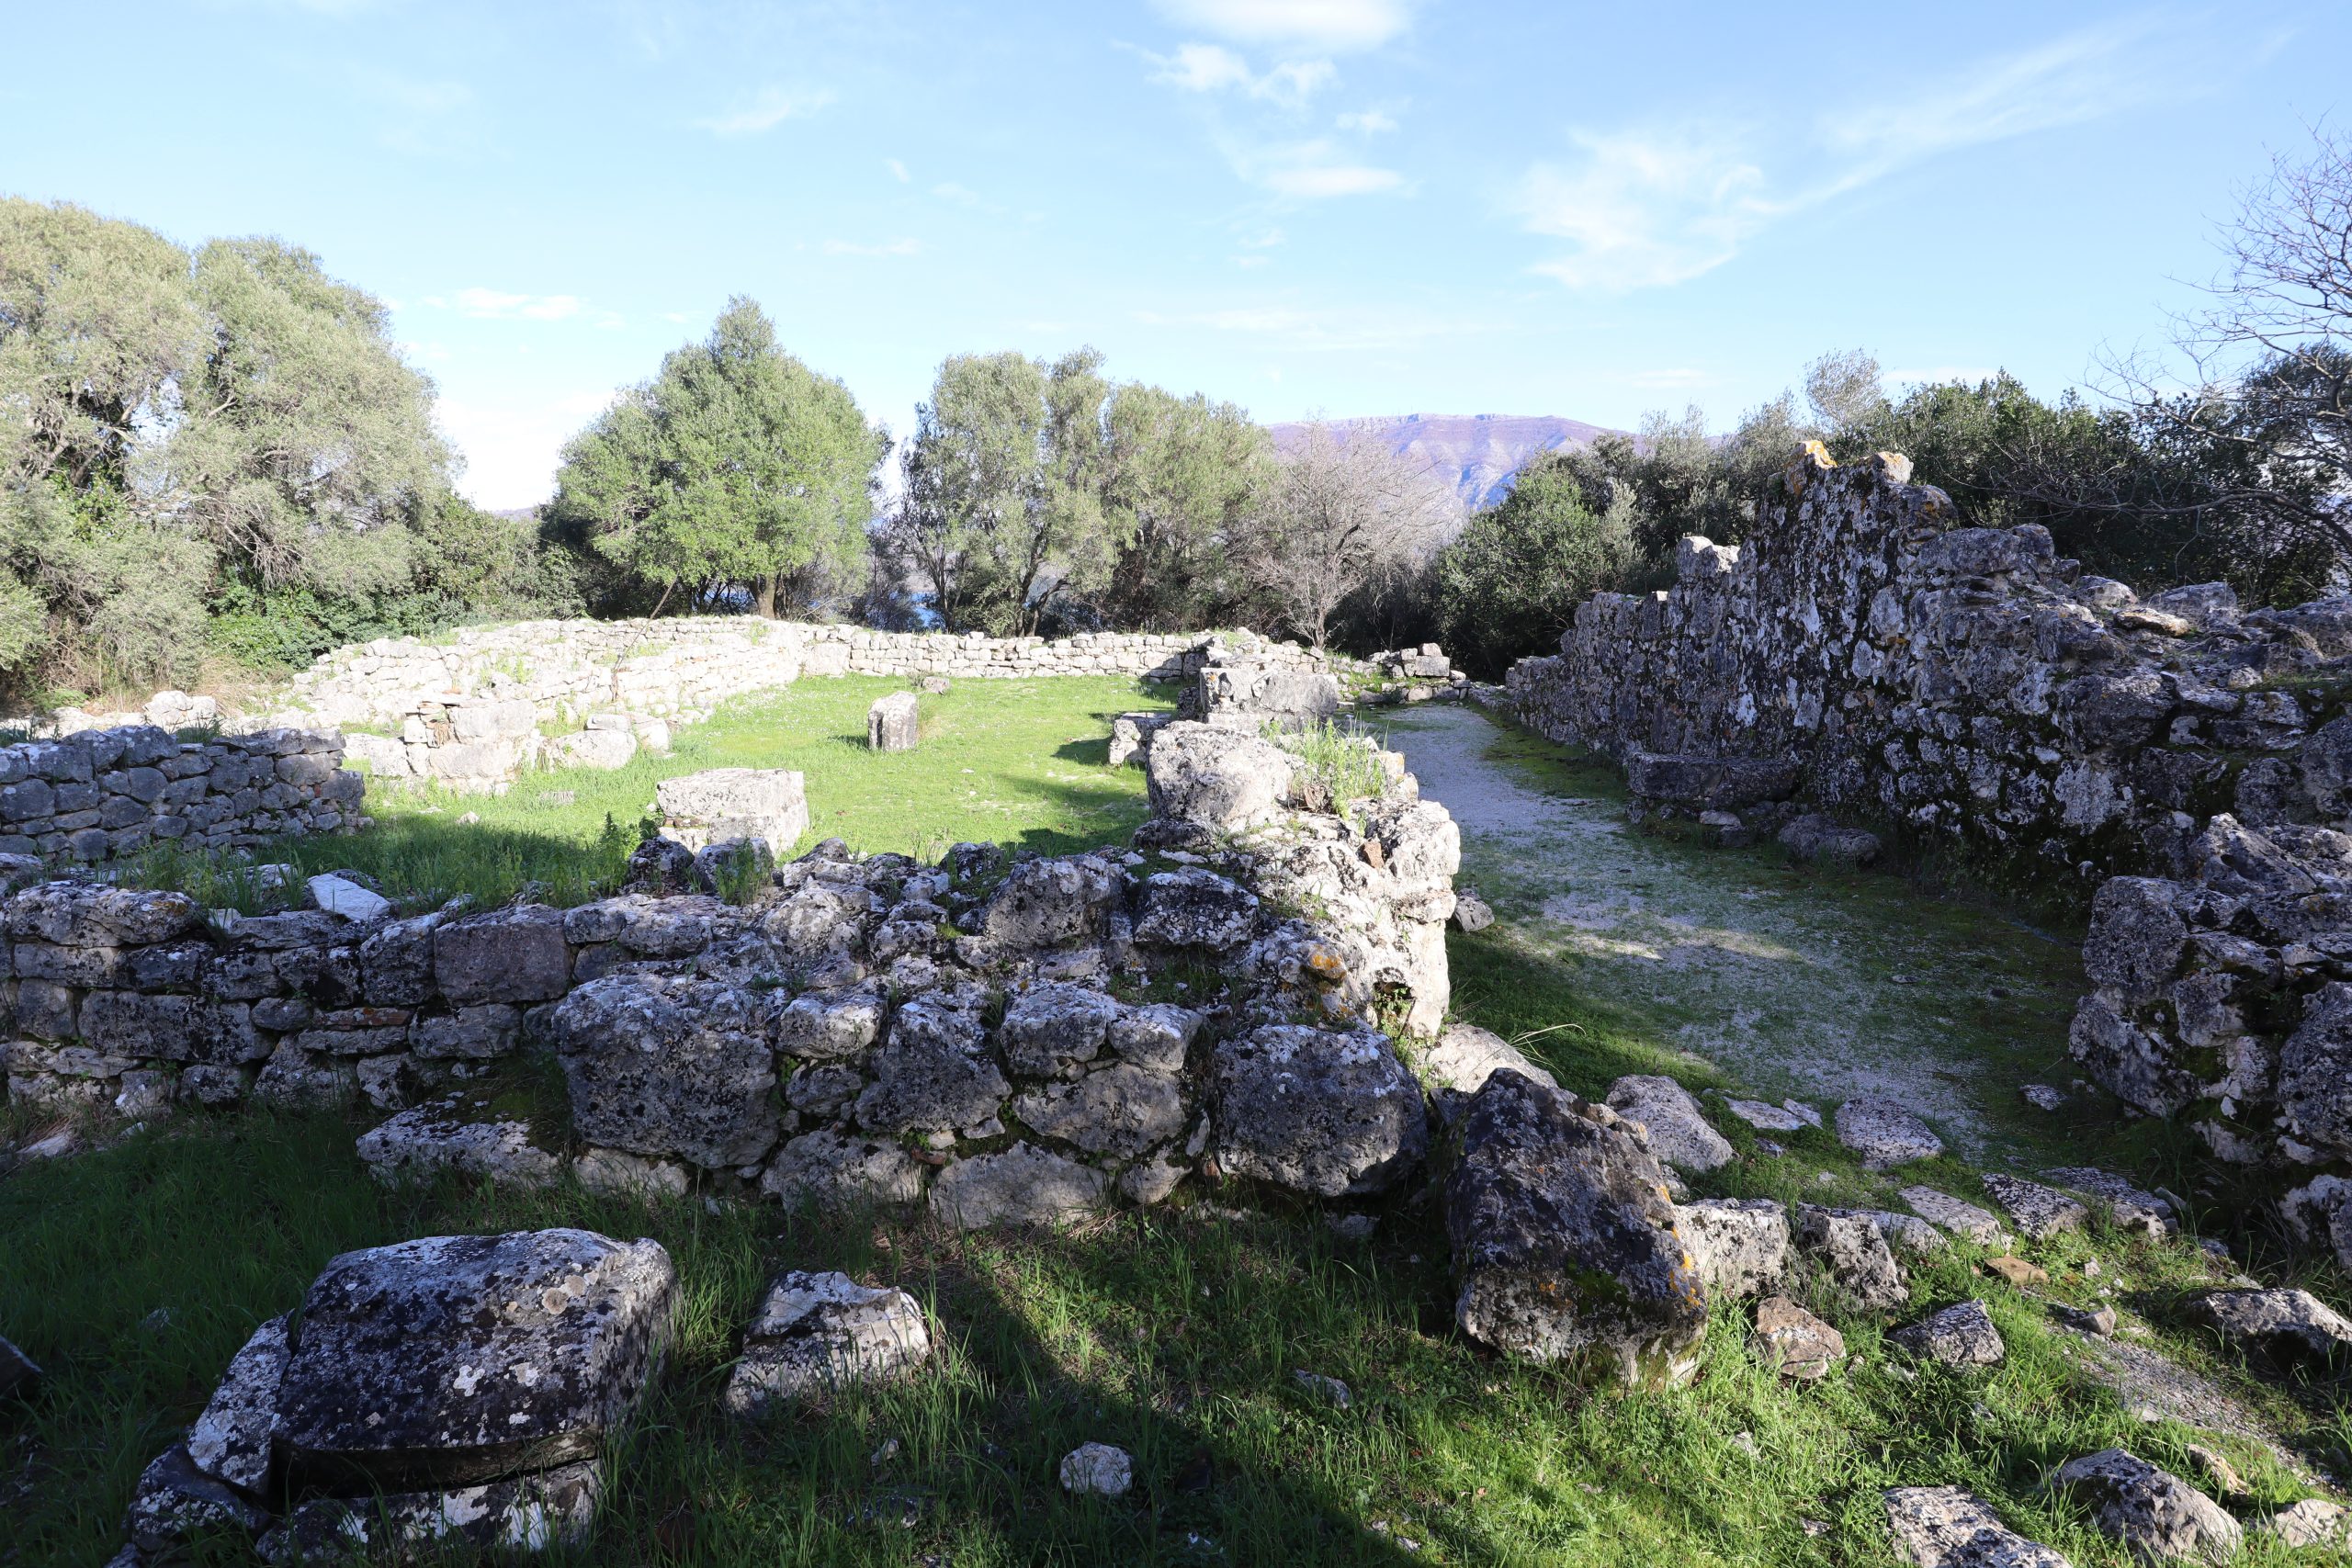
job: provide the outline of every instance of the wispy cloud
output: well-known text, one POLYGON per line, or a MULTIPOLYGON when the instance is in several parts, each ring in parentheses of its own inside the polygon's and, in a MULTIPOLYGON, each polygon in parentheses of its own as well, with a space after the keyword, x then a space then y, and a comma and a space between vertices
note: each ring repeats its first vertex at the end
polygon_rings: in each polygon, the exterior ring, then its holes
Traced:
POLYGON ((956 182, 943 182, 931 186, 931 194, 936 198, 967 209, 993 214, 1002 214, 1007 209, 992 202, 977 191, 956 182))
POLYGON ((1406 0, 1155 0, 1155 8, 1177 24, 1245 44, 1302 47, 1315 51, 1341 51, 1374 48, 1404 33, 1410 26, 1412 6, 1406 0))
POLYGON ((820 247, 824 254, 868 257, 893 257, 909 256, 918 254, 921 248, 918 242, 911 238, 901 238, 877 243, 861 243, 829 238, 820 247))
POLYGON ((1359 111, 1343 113, 1338 116, 1336 123, 1340 130, 1368 135, 1395 131, 1399 129, 1397 120, 1383 110, 1374 108, 1359 111))
POLYGON ((1204 93, 1237 90, 1248 97, 1289 106, 1300 105, 1315 92, 1337 80, 1337 70, 1328 59, 1280 62, 1263 73, 1254 73, 1242 56, 1219 45, 1191 42, 1180 45, 1171 56, 1147 55, 1158 66, 1152 79, 1187 91, 1204 93))
POLYGON ((1317 139, 1302 141, 1265 144, 1235 143, 1227 147, 1227 158, 1240 176, 1278 197, 1300 200, 1405 192, 1409 184, 1400 171, 1354 161, 1329 140, 1317 139))
POLYGON ((481 146, 482 139, 477 94, 469 84, 450 79, 419 78, 388 71, 363 69, 352 71, 349 80, 355 95, 379 109, 376 141, 394 152, 432 156, 467 153, 481 146))
POLYGON ((553 322, 579 320, 598 327, 614 328, 624 325, 624 319, 612 310, 591 308, 581 297, 566 294, 534 294, 502 291, 481 287, 469 287, 447 295, 424 296, 418 303, 431 309, 449 310, 471 319, 553 322))
POLYGON ((1838 109, 1806 123, 1691 125, 1571 133, 1574 157, 1534 164, 1520 179, 1514 207, 1527 231, 1568 242, 1565 251, 1532 268, 1580 290, 1619 291, 1679 284, 1720 267, 1770 226, 1947 152, 2094 119, 2197 88, 2197 64, 2211 44, 2199 35, 2139 21, 2074 31, 2035 48, 1975 62, 1936 80, 1906 82, 1901 94, 1838 109))
POLYGON ((885 165, 898 182, 903 184, 910 183, 911 177, 908 167, 901 160, 895 158, 885 159, 885 165))
POLYGON ((789 118, 808 117, 835 101, 833 93, 821 89, 797 93, 772 86, 763 89, 751 104, 731 113, 696 119, 695 126, 725 138, 769 131, 789 118))

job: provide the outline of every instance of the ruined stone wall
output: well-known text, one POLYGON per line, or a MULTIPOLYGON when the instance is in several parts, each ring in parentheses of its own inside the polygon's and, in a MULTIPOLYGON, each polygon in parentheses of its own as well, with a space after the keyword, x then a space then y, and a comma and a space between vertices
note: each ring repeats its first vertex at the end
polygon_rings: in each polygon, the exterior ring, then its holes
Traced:
POLYGON ((1600 594, 1580 606, 1557 656, 1521 661, 1507 679, 1514 711, 1549 738, 1591 746, 1625 764, 1636 793, 1670 805, 1734 810, 1784 795, 2072 869, 2085 892, 2112 872, 2172 865, 2207 817, 2222 809, 2315 819, 2298 760, 2323 712, 2299 686, 2313 669, 2352 651, 2352 599, 2243 615, 2223 585, 2175 590, 2142 604, 2129 589, 2057 558, 2045 530, 1966 528, 1943 491, 1907 483, 1909 461, 1889 455, 1846 468, 1811 452, 1792 464, 1742 547, 1684 539, 1673 589, 1645 595, 1600 594))
POLYGON ((333 651, 294 680, 278 703, 276 721, 337 726, 352 733, 352 754, 382 778, 433 777, 460 788, 496 787, 541 757, 560 764, 619 766, 640 746, 662 750, 673 724, 700 722, 728 698, 786 687, 805 675, 1005 679, 1090 674, 1178 681, 1196 674, 1209 648, 1223 639, 1249 647, 1257 660, 1305 669, 1323 666, 1312 651, 1241 634, 1095 633, 1061 639, 880 632, 858 626, 764 622, 747 617, 533 622, 460 629, 446 641, 385 638, 333 651))
POLYGON ((339 830, 356 823, 366 779, 343 768, 342 737, 333 733, 285 728, 186 743, 158 727, 131 725, 0 748, 0 855, 34 857, 46 862, 101 863, 137 854, 157 841, 217 851, 254 845, 283 835, 339 830))

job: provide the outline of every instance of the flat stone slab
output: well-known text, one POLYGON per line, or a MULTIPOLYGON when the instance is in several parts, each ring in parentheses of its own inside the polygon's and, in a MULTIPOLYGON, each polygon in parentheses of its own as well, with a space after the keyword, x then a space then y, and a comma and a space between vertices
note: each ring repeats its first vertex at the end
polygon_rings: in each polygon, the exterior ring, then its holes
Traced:
POLYGON ((725 1406, 735 1415, 750 1415, 778 1402, 824 1394, 854 1386, 901 1381, 918 1370, 931 1355, 932 1338, 921 1305, 902 1289, 862 1286, 843 1273, 792 1270, 774 1280, 745 1337, 743 1349, 724 1394, 725 1406))
POLYGON ((2177 1233, 2178 1224, 2169 1201, 2142 1190, 2121 1176, 2094 1168, 2061 1168, 2043 1170, 2042 1175, 2057 1185, 2091 1197, 2114 1225, 2161 1241, 2177 1233))
POLYGON ((1760 1131, 1792 1134, 1820 1123, 1817 1115, 1808 1119, 1787 1108, 1752 1100, 1732 1099, 1726 1102, 1727 1109, 1744 1122, 1760 1131))
POLYGON ((2088 1209, 2077 1200, 2051 1187, 2000 1173, 1986 1173, 1982 1179, 1988 1193, 2029 1239, 2040 1241, 2064 1232, 2080 1230, 2088 1218, 2088 1209))
POLYGON ((2070 1568, 2069 1561, 2059 1552, 2007 1529, 1988 1505, 1962 1487, 1942 1486, 1891 1489, 1883 1495, 1883 1503, 1897 1555, 1917 1568, 2070 1568))
POLYGON ((724 768, 663 780, 656 787, 656 804, 665 836, 698 852, 715 842, 749 838, 763 839, 773 854, 782 858, 808 830, 809 823, 804 775, 800 771, 724 768))
POLYGON ((1833 1326, 1786 1296, 1774 1295, 1758 1303, 1752 1342, 1758 1358, 1782 1377, 1797 1381, 1815 1381, 1826 1376, 1847 1354, 1842 1335, 1833 1326))
POLYGON ((1628 1121, 1640 1123, 1647 1133, 1652 1150, 1663 1162, 1691 1174, 1707 1174, 1729 1163, 1736 1154, 1731 1145, 1707 1122, 1696 1099, 1676 1080, 1660 1075, 1628 1075, 1612 1083, 1604 1100, 1628 1121))
POLYGON ((1885 1170, 1899 1165, 1939 1156, 1945 1148, 1939 1137, 1907 1109, 1894 1101, 1873 1097, 1860 1097, 1839 1105, 1835 1114, 1836 1133, 1840 1145, 1860 1155, 1867 1170, 1885 1170))
POLYGON ((627 1417, 671 1335, 679 1286, 669 1255, 651 1240, 626 1244, 583 1230, 560 1229, 494 1235, 428 1237, 343 1255, 330 1261, 307 1292, 278 1402, 290 1482, 334 1491, 441 1489, 596 1457, 609 1430, 627 1417))
POLYGON ((1898 1196, 1920 1215, 1951 1235, 1986 1246, 1998 1246, 2004 1235, 1999 1219, 1989 1211, 1934 1189, 1916 1185, 1900 1190, 1898 1196))
POLYGON ((485 1483, 443 1491, 388 1495, 365 1499, 324 1497, 305 1501, 257 1544, 262 1558, 270 1562, 339 1562, 388 1545, 429 1549, 457 1544, 488 1551, 537 1551, 582 1546, 588 1541, 603 1493, 599 1465, 584 1461, 485 1483))
POLYGON ((454 1096, 405 1111, 358 1138, 356 1151, 376 1178, 388 1182, 427 1177, 443 1170, 486 1179, 500 1185, 544 1187, 557 1183, 562 1165, 556 1156, 537 1145, 526 1122, 493 1116, 482 1101, 454 1096))

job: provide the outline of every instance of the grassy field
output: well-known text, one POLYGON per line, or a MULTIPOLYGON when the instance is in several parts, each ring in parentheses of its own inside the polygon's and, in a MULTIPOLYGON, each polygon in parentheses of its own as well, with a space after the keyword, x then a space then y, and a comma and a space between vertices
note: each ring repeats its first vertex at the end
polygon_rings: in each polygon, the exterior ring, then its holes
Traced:
MULTIPOLYGON (((1852 1359, 1821 1385, 1782 1387, 1748 1351, 1745 1303, 1718 1303, 1696 1382, 1670 1393, 1609 1393, 1482 1352, 1457 1335, 1439 1207, 1419 1183, 1381 1209, 1370 1241, 1341 1239, 1316 1210, 1260 1193, 1189 1185, 1170 1205, 1061 1236, 965 1236, 899 1217, 821 1221, 756 1202, 636 1204, 570 1190, 521 1195, 455 1181, 389 1190, 367 1178, 349 1145, 375 1118, 249 1114, 188 1119, 79 1157, 0 1171, 0 1327, 52 1373, 36 1404, 0 1413, 0 1565, 105 1562, 139 1470, 196 1416, 233 1350, 339 1250, 419 1235, 567 1224, 663 1241, 685 1280, 684 1337, 611 1472, 610 1499, 586 1562, 617 1565, 1309 1563, 1854 1565, 1893 1562, 1878 1496, 1887 1485, 1963 1483, 2082 1568, 2120 1568, 2131 1560, 2041 1482, 2055 1463, 2113 1443, 2193 1479, 2192 1442, 2222 1450, 2248 1481, 2243 1513, 2312 1491, 2263 1441, 2140 1421, 2081 1370, 2075 1344, 1963 1245, 1912 1268, 1913 1305, 1882 1323, 1842 1317, 1852 1359), (938 1368, 917 1383, 737 1427, 718 1406, 731 1356, 765 1279, 784 1267, 833 1268, 912 1291, 944 1330, 938 1368), (2010 1353, 1984 1371, 1915 1367, 1882 1341, 1883 1327, 1971 1295, 1986 1299, 2010 1353), (1054 1482, 1059 1457, 1088 1439, 1119 1443, 1136 1456, 1136 1491, 1120 1501, 1072 1501, 1054 1482), (1296 1384, 1297 1370, 1344 1380, 1354 1403, 1333 1409, 1296 1384)), ((927 706, 925 749, 902 759, 863 752, 863 709, 884 682, 814 682, 684 736, 662 772, 752 761, 806 767, 820 828, 873 850, 994 837, 1053 851, 1122 836, 1142 815, 1139 774, 1102 767, 1108 714, 1141 702, 1124 682, 967 685, 927 706)), ((1458 1016, 1517 1036, 1571 1087, 1595 1093, 1621 1071, 1672 1070, 1697 1086, 1766 1087, 1692 1058, 1690 1004, 1640 987, 1552 939, 1537 867, 1473 861, 1503 917, 1488 932, 1450 938, 1458 1016)), ((594 885, 604 816, 632 824, 660 773, 648 763, 623 774, 525 780, 504 799, 379 804, 380 834, 304 848, 429 894, 536 878, 594 885), (451 859, 488 829, 502 858, 451 859)), ((2059 1300, 2120 1304, 2134 1332, 2229 1389, 2307 1466, 2352 1467, 2352 1427, 2327 1387, 2282 1390, 2249 1381, 2180 1323, 2176 1298, 2215 1276, 2188 1241, 2164 1247, 2101 1230, 2032 1248, 2059 1300)), ((1924 976, 1973 974, 1996 944, 1997 912, 1889 878, 1823 876, 1663 840, 1637 875, 1739 874, 1815 918, 1883 926, 1903 966, 1924 976)), ((1700 1192, 1884 1206, 1912 1179, 1973 1197, 1974 1172, 1956 1156, 1881 1177, 1815 1130, 1771 1156, 1742 1122, 1716 1117, 1741 1156, 1700 1192)), ((1937 991, 1925 1016, 1952 1018, 1956 1049, 2047 1050, 2046 998, 1963 1017, 1937 991)), ((2144 1171, 2156 1136, 2085 1115, 2053 1133, 2075 1155, 2144 1171)), ((1506 732, 1496 759, 1541 788, 1567 795, 1606 787, 1589 770, 1506 732)), ((2243 1562, 2292 1562, 2270 1545, 2243 1562)))
MULTIPOLYGON (((495 905, 528 886, 551 902, 572 905, 611 892, 662 779, 718 767, 792 768, 805 773, 813 839, 838 836, 860 852, 900 852, 933 861, 955 841, 1000 842, 1052 855, 1125 840, 1147 815, 1141 770, 1106 765, 1111 723, 1120 711, 1173 707, 1173 691, 1118 677, 958 681, 946 694, 922 696, 922 742, 914 751, 883 754, 866 749, 865 713, 873 700, 905 682, 864 677, 805 680, 780 693, 728 703, 707 724, 679 728, 671 755, 640 757, 614 773, 563 770, 528 773, 502 796, 379 785, 368 796, 375 829, 356 836, 288 840, 266 852, 311 873, 347 867, 368 874, 406 902, 428 908, 461 892, 495 905)), ((135 874, 153 886, 180 886, 209 902, 247 905, 254 895, 232 869, 162 853, 135 874)))

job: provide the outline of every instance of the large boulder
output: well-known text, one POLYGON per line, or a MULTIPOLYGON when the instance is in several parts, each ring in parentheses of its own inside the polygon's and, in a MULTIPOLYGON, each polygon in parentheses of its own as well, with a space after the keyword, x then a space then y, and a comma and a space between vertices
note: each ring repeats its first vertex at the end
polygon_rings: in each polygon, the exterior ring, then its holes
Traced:
POLYGON ((714 842, 752 838, 763 839, 771 852, 781 858, 807 831, 810 823, 803 774, 800 771, 722 768, 663 780, 656 787, 656 807, 662 822, 662 835, 698 852, 714 842))
POLYGON ((1698 1272, 1711 1298, 1745 1299, 1768 1295, 1780 1290, 1788 1276, 1792 1255, 1791 1233, 1784 1207, 1773 1199, 1708 1199, 1675 1208, 1676 1228, 1688 1246, 1698 1272))
POLYGON ((1696 1369, 1696 1348, 1708 1322, 1705 1286, 1677 1224, 1659 1162, 1609 1112, 1507 1068, 1493 1074, 1472 1100, 1461 1130, 1459 1160, 1445 1185, 1445 1216, 1459 1288, 1455 1320, 1471 1338, 1537 1360, 1578 1359, 1633 1382, 1677 1382, 1696 1369))
POLYGON ((1118 866, 1098 854, 1027 861, 1012 868, 985 908, 980 933, 994 946, 1014 950, 1058 947, 1101 941, 1121 900, 1123 881, 1118 866))
POLYGON ((842 1273, 791 1271, 775 1279, 745 1336, 743 1349, 725 1391, 724 1404, 730 1412, 748 1415, 776 1402, 828 1393, 854 1386, 903 1381, 928 1359, 933 1345, 922 1306, 903 1290, 861 1286, 842 1273))
POLYGON ((2059 1552, 2008 1529, 1988 1505, 1963 1488, 1956 1486, 1892 1488, 1883 1495, 1883 1504, 1898 1556, 1915 1568, 2069 1568, 2068 1560, 2059 1552))
POLYGON ((876 1136, 895 1137, 911 1132, 944 1133, 977 1128, 997 1118, 1012 1088, 995 1061, 988 1055, 980 1013, 986 995, 975 990, 925 992, 899 1008, 887 1041, 867 1058, 872 1080, 854 1101, 858 1126, 876 1136))
POLYGON ((1268 1181, 1311 1196, 1329 1198, 1385 1190, 1422 1158, 1429 1140, 1422 1090, 1385 1035, 1365 1028, 1342 1033, 1298 1025, 1268 1025, 1216 1045, 1213 1071, 1215 1153, 1224 1172, 1268 1181))
POLYGON ((1146 756, 1148 785, 1153 814, 1215 829, 1240 827, 1266 819, 1278 812, 1292 792, 1295 763, 1291 755, 1256 736, 1185 720, 1160 728, 1146 756))
POLYGON ((705 980, 627 973, 589 981, 550 1010, 548 1025, 566 1077, 574 1129, 585 1142, 644 1156, 680 1157, 707 1168, 742 1167, 758 1161, 775 1145, 781 1127, 773 1043, 777 1012, 770 996, 705 980))
POLYGON ((289 1484, 337 1492, 401 1491, 469 1483, 598 1456, 607 1434, 627 1418, 671 1336, 679 1287, 669 1255, 651 1240, 625 1244, 583 1230, 560 1229, 492 1235, 431 1237, 345 1254, 331 1260, 307 1292, 280 1387, 278 1446, 289 1484))
POLYGON ((891 752, 913 750, 918 743, 920 723, 918 697, 911 692, 900 691, 876 699, 869 707, 867 717, 867 744, 871 750, 891 752))
POLYGON ((2352 1323, 2301 1289, 2240 1289, 2208 1292, 2185 1303, 2188 1318, 2217 1335, 2226 1344, 2280 1372, 2300 1368, 2352 1365, 2352 1323))

